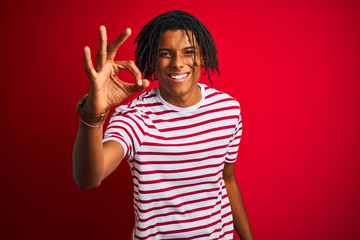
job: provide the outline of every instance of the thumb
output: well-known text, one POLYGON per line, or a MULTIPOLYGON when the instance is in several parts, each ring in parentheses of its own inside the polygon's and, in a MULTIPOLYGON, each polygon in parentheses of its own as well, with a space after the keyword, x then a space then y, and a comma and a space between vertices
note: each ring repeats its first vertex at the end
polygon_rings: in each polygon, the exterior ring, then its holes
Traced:
POLYGON ((150 84, 150 82, 146 79, 140 79, 136 81, 136 83, 131 85, 131 91, 135 93, 136 92, 141 92, 145 90, 150 84))

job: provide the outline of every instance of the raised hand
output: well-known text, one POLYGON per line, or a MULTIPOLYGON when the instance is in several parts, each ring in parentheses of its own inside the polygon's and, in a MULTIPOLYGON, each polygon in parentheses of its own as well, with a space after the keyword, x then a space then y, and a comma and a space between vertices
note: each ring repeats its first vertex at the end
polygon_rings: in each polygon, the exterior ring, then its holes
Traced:
POLYGON ((142 91, 149 86, 149 81, 145 79, 142 79, 142 74, 133 61, 114 61, 114 59, 118 49, 126 40, 131 35, 131 31, 128 27, 123 33, 107 46, 107 38, 106 29, 104 26, 100 26, 100 34, 99 47, 96 60, 96 65, 94 69, 92 62, 90 48, 85 46, 84 53, 84 58, 85 68, 91 83, 91 85, 88 98, 84 108, 88 113, 97 114, 104 112, 113 106, 117 105, 130 95, 136 92, 142 91), (129 70, 134 75, 136 82, 134 85, 120 80, 117 75, 120 70, 129 70))

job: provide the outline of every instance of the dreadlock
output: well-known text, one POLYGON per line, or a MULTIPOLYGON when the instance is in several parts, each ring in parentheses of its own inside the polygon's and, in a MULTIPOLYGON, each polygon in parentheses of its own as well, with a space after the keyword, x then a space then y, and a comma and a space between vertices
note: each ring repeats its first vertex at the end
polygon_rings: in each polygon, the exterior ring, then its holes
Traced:
MULTIPOLYGON (((214 41, 210 33, 203 23, 202 23, 194 16, 186 12, 177 10, 173 11, 167 12, 156 17, 146 24, 136 38, 134 42, 137 46, 135 53, 135 58, 136 64, 144 76, 144 78, 150 79, 151 81, 156 80, 155 71, 158 67, 158 47, 161 35, 165 32, 171 30, 184 30, 190 42, 190 37, 189 32, 191 32, 192 37, 191 41, 195 50, 194 34, 200 49, 200 53, 204 60, 204 68, 205 70, 204 75, 207 73, 210 84, 213 86, 210 76, 210 70, 212 75, 214 75, 215 71, 219 74, 217 51, 214 41)), ((195 59, 196 54, 194 50, 194 63, 197 67, 196 57, 195 59)))

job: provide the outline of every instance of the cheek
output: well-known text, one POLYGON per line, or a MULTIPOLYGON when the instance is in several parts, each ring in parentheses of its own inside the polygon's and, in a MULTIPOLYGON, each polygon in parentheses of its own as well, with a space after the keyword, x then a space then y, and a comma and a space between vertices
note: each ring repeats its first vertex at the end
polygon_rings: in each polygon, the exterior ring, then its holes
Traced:
POLYGON ((196 65, 198 66, 195 66, 195 63, 193 58, 192 61, 194 68, 200 68, 200 71, 202 66, 203 66, 203 59, 199 56, 197 56, 196 59, 196 65))
POLYGON ((160 73, 161 73, 167 68, 169 64, 168 61, 164 60, 160 60, 162 61, 159 61, 159 66, 157 71, 160 73))

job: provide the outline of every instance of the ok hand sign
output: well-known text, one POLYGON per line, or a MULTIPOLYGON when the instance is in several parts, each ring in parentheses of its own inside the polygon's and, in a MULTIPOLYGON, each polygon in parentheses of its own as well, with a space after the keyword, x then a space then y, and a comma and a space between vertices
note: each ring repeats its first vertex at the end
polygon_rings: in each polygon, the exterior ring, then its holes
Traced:
POLYGON ((84 108, 88 113, 97 114, 104 112, 113 106, 120 104, 127 97, 136 92, 142 91, 149 86, 149 81, 145 79, 142 79, 142 74, 133 61, 130 60, 126 61, 114 61, 114 59, 118 49, 126 40, 131 35, 131 31, 128 27, 123 33, 107 46, 107 38, 106 29, 104 26, 100 26, 100 34, 99 47, 97 55, 95 69, 91 59, 90 47, 84 47, 84 57, 85 69, 90 80, 91 84, 89 95, 84 108), (136 82, 135 84, 126 83, 119 79, 117 75, 120 70, 129 70, 134 75, 136 82))

